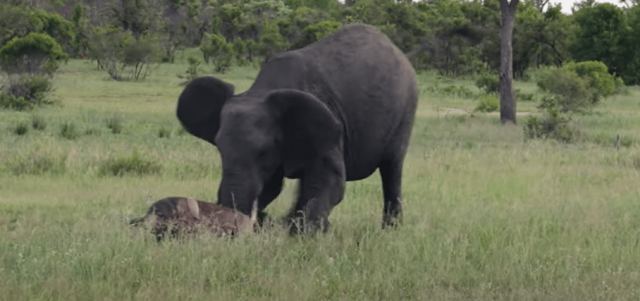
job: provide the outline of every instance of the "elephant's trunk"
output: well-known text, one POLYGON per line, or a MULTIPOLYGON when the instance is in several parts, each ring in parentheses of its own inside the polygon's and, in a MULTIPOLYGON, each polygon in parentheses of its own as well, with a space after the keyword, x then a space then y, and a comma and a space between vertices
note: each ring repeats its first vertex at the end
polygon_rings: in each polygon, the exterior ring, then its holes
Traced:
POLYGON ((223 176, 218 193, 218 202, 223 206, 236 209, 245 214, 250 215, 252 212, 253 205, 259 194, 262 187, 260 181, 250 175, 242 174, 244 175, 223 171, 223 176))

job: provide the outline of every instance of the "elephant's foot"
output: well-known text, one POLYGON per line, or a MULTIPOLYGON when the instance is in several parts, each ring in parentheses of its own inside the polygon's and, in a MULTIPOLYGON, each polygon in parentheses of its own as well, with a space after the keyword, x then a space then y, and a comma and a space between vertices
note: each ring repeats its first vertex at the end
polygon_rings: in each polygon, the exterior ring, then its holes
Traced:
POLYGON ((399 198, 394 202, 389 202, 385 203, 386 207, 383 214, 383 218, 382 227, 385 228, 394 228, 402 224, 402 203, 399 198))
POLYGON ((311 235, 315 234, 319 232, 326 233, 330 227, 330 223, 327 217, 317 218, 312 219, 310 218, 305 218, 301 211, 299 213, 289 217, 288 220, 289 231, 291 235, 299 235, 301 234, 306 235, 311 234, 311 235))

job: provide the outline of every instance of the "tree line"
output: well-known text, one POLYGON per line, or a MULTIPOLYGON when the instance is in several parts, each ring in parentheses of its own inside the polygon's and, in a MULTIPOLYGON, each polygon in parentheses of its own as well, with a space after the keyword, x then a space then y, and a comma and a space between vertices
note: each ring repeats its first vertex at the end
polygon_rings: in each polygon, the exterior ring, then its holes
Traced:
MULTIPOLYGON (((4 4, 0 13, 0 45, 6 45, 10 40, 35 31, 51 35, 71 57, 105 57, 123 50, 133 56, 148 52, 153 53, 149 60, 172 61, 178 49, 192 47, 201 47, 204 60, 218 63, 220 72, 229 65, 258 61, 280 51, 304 46, 332 32, 345 23, 360 22, 376 25, 392 39, 411 59, 416 69, 434 69, 444 74, 454 76, 498 70, 499 62, 500 0, 435 0, 431 1, 353 0, 341 2, 334 0, 58 0, 9 0, 9 4, 4 4), (123 49, 108 49, 107 41, 118 42, 123 49), (41 24, 44 15, 50 15, 46 24, 41 24)), ((628 84, 640 84, 640 9, 636 2, 623 7, 586 0, 576 5, 571 15, 563 14, 560 7, 541 0, 523 1, 517 8, 513 37, 513 67, 515 77, 523 77, 530 68, 545 65, 560 65, 568 61, 599 60, 628 84)), ((143 71, 135 70, 134 75, 143 71)))

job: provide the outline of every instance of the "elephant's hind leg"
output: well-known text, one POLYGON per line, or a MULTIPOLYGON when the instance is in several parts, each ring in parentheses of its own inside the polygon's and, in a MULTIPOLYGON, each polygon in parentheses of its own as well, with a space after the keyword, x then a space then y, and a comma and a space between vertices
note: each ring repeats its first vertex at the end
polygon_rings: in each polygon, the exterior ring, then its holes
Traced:
POLYGON ((395 226, 402 222, 402 196, 401 192, 403 157, 402 155, 401 158, 383 161, 379 168, 382 181, 384 198, 383 221, 382 226, 384 227, 395 226))

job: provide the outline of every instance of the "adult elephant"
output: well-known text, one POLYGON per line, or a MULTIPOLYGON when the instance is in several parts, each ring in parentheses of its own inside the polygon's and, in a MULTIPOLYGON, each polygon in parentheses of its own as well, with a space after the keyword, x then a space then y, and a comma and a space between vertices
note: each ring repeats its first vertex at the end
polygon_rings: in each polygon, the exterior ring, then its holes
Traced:
POLYGON ((223 173, 218 192, 218 202, 223 206, 236 208, 247 214, 251 211, 253 202, 257 200, 260 212, 281 193, 283 177, 301 179, 297 200, 289 216, 293 231, 325 229, 329 226, 328 216, 333 207, 342 200, 346 181, 366 178, 379 168, 382 180, 384 195, 383 226, 394 225, 400 220, 402 211, 401 190, 402 167, 409 141, 417 103, 415 72, 406 57, 383 33, 369 25, 348 25, 331 35, 306 47, 277 55, 264 63, 254 83, 246 92, 234 95, 234 86, 212 77, 196 78, 187 85, 178 100, 177 115, 183 126, 192 134, 217 146, 221 156, 223 173))

